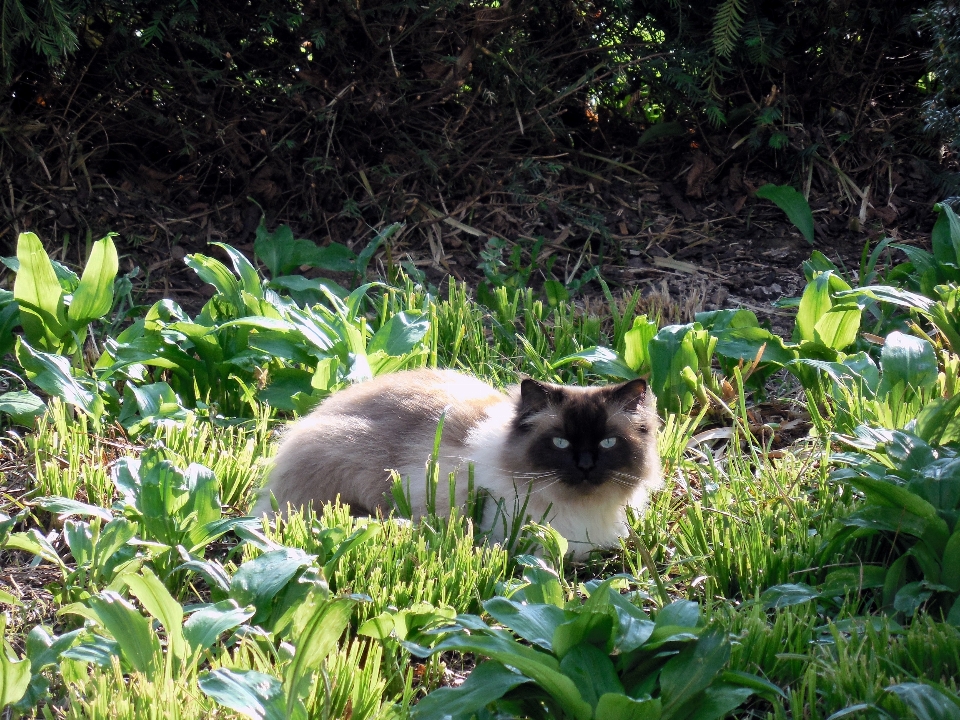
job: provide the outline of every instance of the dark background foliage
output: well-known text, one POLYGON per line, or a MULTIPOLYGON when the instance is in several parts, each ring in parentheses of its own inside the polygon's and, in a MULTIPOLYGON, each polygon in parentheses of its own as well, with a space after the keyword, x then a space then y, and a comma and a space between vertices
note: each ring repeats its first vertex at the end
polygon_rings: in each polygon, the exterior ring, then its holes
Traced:
MULTIPOLYGON (((253 0, 245 4, 183 0, 3 0, 2 58, 5 81, 0 102, 0 135, 8 185, 26 193, 30 184, 77 188, 81 203, 101 178, 111 183, 127 181, 167 203, 228 205, 251 196, 274 218, 290 219, 307 232, 337 235, 330 221, 435 220, 436 210, 453 214, 502 193, 528 199, 543 188, 544 176, 601 153, 664 175, 692 147, 708 155, 715 178, 737 163, 757 162, 800 186, 803 167, 816 166, 812 180, 829 186, 837 169, 878 193, 894 191, 889 161, 898 153, 911 153, 944 193, 949 189, 935 137, 919 141, 922 124, 950 140, 956 135, 953 56, 944 18, 956 13, 950 4, 864 0, 803 2, 728 0, 689 4, 668 0, 513 0, 488 4, 438 0, 427 5, 386 0, 253 0), (926 78, 932 43, 936 78, 926 78)), ((22 225, 12 200, 7 221, 22 225)), ((247 212, 243 233, 249 233, 257 213, 247 212)))

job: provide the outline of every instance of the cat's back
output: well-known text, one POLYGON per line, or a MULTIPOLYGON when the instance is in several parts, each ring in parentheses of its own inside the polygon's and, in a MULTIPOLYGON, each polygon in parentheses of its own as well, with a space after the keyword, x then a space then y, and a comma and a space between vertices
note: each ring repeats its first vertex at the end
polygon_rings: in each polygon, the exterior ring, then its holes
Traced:
POLYGON ((420 436, 424 426, 434 430, 442 414, 446 413, 444 423, 444 437, 446 441, 462 442, 473 427, 485 418, 490 408, 508 400, 506 395, 478 379, 453 370, 419 369, 384 375, 352 386, 336 393, 322 403, 306 420, 323 420, 341 418, 351 418, 379 428, 380 432, 389 432, 389 438, 411 434, 420 436))
MULTIPOLYGON (((455 455, 466 443, 471 431, 495 409, 501 412, 509 397, 476 378, 451 370, 421 369, 383 375, 336 392, 309 414, 285 429, 266 489, 274 493, 281 504, 331 501, 338 495, 352 506, 370 511, 380 504, 388 469, 421 465, 430 454, 439 419, 444 416, 443 445, 446 453, 455 455)), ((269 508, 268 496, 263 493, 254 510, 255 514, 269 508)))

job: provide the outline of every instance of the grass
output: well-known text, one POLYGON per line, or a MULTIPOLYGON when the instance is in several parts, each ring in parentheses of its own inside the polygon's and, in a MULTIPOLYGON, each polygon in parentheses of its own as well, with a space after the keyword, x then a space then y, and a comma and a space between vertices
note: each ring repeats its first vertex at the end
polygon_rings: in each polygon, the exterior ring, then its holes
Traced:
MULTIPOLYGON (((960 667, 960 633, 953 627, 922 617, 903 628, 880 616, 857 620, 861 607, 851 599, 838 609, 810 602, 769 612, 759 598, 765 589, 781 583, 821 583, 827 569, 857 562, 851 551, 824 559, 820 547, 853 502, 827 478, 827 447, 814 437, 774 457, 749 433, 745 401, 732 408, 734 433, 723 450, 686 450, 699 418, 667 417, 659 441, 668 481, 645 513, 630 520, 636 536, 591 564, 565 568, 564 591, 572 598, 578 581, 625 571, 640 580, 652 608, 680 596, 701 602, 711 620, 736 636, 730 668, 761 674, 782 689, 786 698, 776 703, 757 701, 738 712, 744 717, 824 718, 852 704, 875 702, 889 684, 922 679, 956 691, 960 667)), ((339 505, 295 512, 275 524, 247 525, 213 542, 190 562, 220 562, 227 578, 274 547, 299 548, 327 567, 313 587, 362 597, 343 637, 309 679, 302 698, 310 717, 367 719, 404 716, 412 701, 449 677, 442 657, 419 665, 395 638, 380 643, 357 633, 363 622, 391 609, 448 608, 460 613, 481 613, 483 601, 505 591, 518 572, 506 550, 477 544, 470 521, 459 516, 414 522, 390 518, 353 518, 339 505), (371 527, 371 536, 336 557, 337 548, 371 527)), ((381 322, 402 310, 423 310, 432 320, 426 362, 463 369, 498 384, 514 382, 523 372, 551 380, 583 383, 597 379, 583 365, 560 361, 593 345, 617 346, 638 298, 609 298, 603 310, 592 304, 589 312, 548 307, 531 292, 496 291, 490 312, 470 301, 465 286, 453 282, 442 301, 410 283, 383 293, 375 312, 381 322)), ((215 472, 225 514, 242 515, 270 461, 275 413, 259 405, 253 419, 208 421, 190 413, 181 421, 166 420, 132 444, 121 432, 95 432, 86 417, 55 401, 28 441, 34 471, 28 498, 58 496, 109 509, 119 496, 111 479, 111 462, 155 446, 178 468, 198 462, 215 472)), ((101 652, 75 653, 44 669, 53 696, 26 711, 51 718, 232 718, 241 716, 198 690, 198 671, 223 667, 281 677, 294 661, 297 637, 278 641, 260 628, 242 625, 202 652, 194 666, 153 677, 101 652)), ((70 570, 75 563, 63 541, 63 522, 35 509, 16 516, 16 530, 34 529, 48 539, 70 570)), ((187 612, 214 599, 215 588, 197 575, 180 571, 183 584, 175 594, 187 612)), ((51 609, 44 622, 59 636, 81 626, 83 618, 51 609)), ((23 621, 9 625, 6 636, 21 657, 30 626, 23 621)), ((296 599, 294 608, 309 602, 304 574, 283 592, 296 599)), ((171 639, 162 618, 143 629, 171 639)), ((156 613, 139 600, 131 606, 145 615, 156 613)), ((155 550, 142 538, 146 559, 155 550)))

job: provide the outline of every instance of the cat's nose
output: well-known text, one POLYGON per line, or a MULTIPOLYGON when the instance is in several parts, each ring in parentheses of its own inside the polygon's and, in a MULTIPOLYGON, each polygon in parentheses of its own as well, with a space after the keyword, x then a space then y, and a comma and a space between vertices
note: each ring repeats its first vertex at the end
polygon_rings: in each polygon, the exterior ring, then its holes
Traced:
POLYGON ((587 452, 583 452, 579 454, 577 465, 579 469, 586 471, 592 469, 595 463, 592 453, 587 452))

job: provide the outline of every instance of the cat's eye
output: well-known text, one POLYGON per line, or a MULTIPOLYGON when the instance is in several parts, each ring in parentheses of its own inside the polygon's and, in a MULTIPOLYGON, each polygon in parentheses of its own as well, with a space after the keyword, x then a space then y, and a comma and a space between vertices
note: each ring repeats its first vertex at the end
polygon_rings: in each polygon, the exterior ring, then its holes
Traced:
POLYGON ((611 448, 615 445, 617 441, 617 437, 611 437, 603 440, 599 443, 601 447, 607 449, 611 448))
POLYGON ((569 447, 571 443, 567 439, 560 437, 554 437, 553 442, 554 446, 560 449, 565 449, 569 447))

